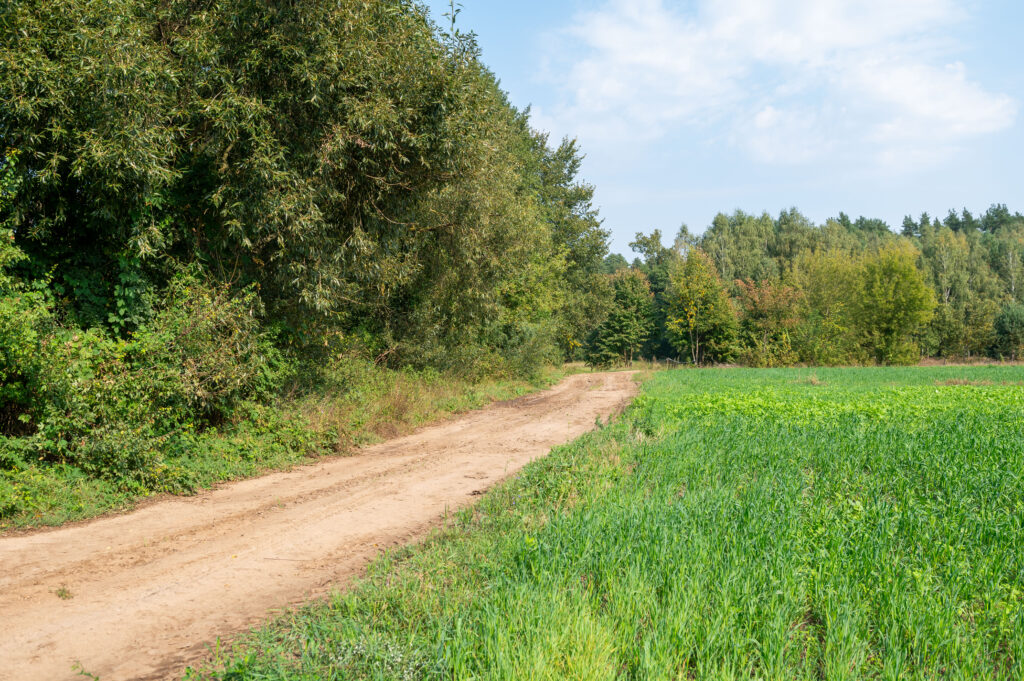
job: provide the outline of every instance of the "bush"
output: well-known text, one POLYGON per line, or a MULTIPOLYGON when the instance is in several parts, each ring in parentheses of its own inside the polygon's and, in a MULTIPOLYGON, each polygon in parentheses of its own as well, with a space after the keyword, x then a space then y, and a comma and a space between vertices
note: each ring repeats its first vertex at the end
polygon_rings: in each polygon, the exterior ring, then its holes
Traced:
POLYGON ((132 364, 163 375, 150 379, 160 384, 159 392, 163 394, 161 407, 197 416, 205 422, 219 422, 229 418, 238 404, 249 399, 265 399, 272 395, 292 372, 292 368, 261 327, 259 300, 251 288, 233 296, 226 286, 208 286, 192 275, 181 275, 172 281, 164 304, 152 322, 133 336, 130 353, 132 364))
MULTIPOLYGON (((165 461, 188 451, 198 430, 228 420, 244 401, 269 397, 288 375, 287 364, 258 324, 256 298, 251 291, 233 295, 224 287, 208 287, 192 275, 175 277, 153 321, 124 340, 98 329, 85 330, 60 328, 34 300, 23 298, 31 313, 25 318, 48 320, 52 326, 24 321, 12 331, 5 327, 1 370, 12 375, 12 366, 19 367, 10 392, 17 391, 18 419, 31 432, 25 441, 35 460, 70 463, 95 476, 116 479, 143 489, 162 484, 165 461)), ((0 316, 13 305, 9 295, 0 304, 0 316)))
POLYGON ((24 255, 14 246, 12 233, 3 229, 0 233, 0 435, 23 432, 26 425, 23 421, 31 402, 34 379, 40 369, 43 358, 38 352, 41 340, 52 328, 53 320, 43 293, 29 289, 10 272, 12 266, 24 259, 24 255))

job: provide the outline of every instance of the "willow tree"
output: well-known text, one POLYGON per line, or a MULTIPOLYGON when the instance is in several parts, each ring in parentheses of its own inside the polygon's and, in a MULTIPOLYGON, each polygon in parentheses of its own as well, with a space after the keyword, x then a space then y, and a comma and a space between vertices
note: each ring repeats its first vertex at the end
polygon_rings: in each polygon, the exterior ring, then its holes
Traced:
POLYGON ((60 262, 57 276, 73 308, 82 313, 95 300, 114 300, 120 280, 134 274, 158 282, 172 262, 199 261, 213 275, 236 284, 258 284, 267 306, 299 325, 315 316, 370 314, 379 309, 394 283, 409 279, 416 267, 407 247, 418 235, 408 213, 420 196, 465 171, 463 148, 474 142, 472 81, 478 69, 456 49, 439 41, 425 15, 414 3, 386 0, 268 3, 259 0, 149 1, 26 0, 6 3, 0 18, 0 141, 18 152, 18 172, 25 178, 14 201, 15 232, 20 246, 45 269, 60 262))

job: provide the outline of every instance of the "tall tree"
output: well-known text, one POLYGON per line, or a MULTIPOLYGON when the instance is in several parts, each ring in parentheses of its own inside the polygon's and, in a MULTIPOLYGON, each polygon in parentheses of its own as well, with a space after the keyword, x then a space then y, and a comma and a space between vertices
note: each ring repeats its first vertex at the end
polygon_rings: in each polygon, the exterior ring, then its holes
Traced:
POLYGON ((863 345, 879 364, 907 363, 919 359, 921 353, 912 339, 931 318, 935 305, 935 296, 915 264, 918 254, 909 246, 888 246, 866 257, 859 268, 853 302, 853 313, 863 345))
POLYGON ((779 273, 777 264, 771 256, 770 248, 776 239, 776 225, 771 216, 766 213, 756 216, 737 211, 730 215, 718 214, 700 241, 700 247, 712 257, 721 277, 732 285, 733 281, 742 279, 759 280, 776 277, 779 273))
POLYGON ((1011 302, 1004 306, 997 317, 995 324, 995 340, 993 349, 996 357, 1010 359, 1015 361, 1024 357, 1024 305, 1016 302, 1011 302))
POLYGON ((858 261, 846 250, 805 251, 795 261, 791 280, 802 295, 800 318, 801 322, 792 333, 794 348, 800 361, 811 365, 834 365, 860 362, 862 353, 856 336, 852 305, 856 289, 858 261))
POLYGON ((646 278, 641 272, 627 268, 610 276, 613 295, 606 319, 592 331, 587 343, 585 354, 588 363, 594 366, 605 366, 619 362, 628 363, 633 361, 653 330, 651 317, 653 296, 646 278))
POLYGON ((625 269, 629 267, 629 263, 624 256, 618 253, 612 253, 606 256, 602 264, 602 272, 605 274, 613 274, 622 269, 625 269))
POLYGON ((989 259, 993 268, 1000 278, 1009 297, 1016 301, 1024 300, 1024 222, 1008 225, 994 234, 987 236, 987 240, 989 259))
MULTIPOLYGON (((638 232, 630 246, 633 251, 640 254, 641 258, 633 265, 648 278, 653 296, 652 312, 653 328, 644 350, 647 355, 652 357, 665 356, 672 353, 672 347, 666 335, 666 292, 668 288, 670 272, 674 262, 678 261, 679 253, 674 247, 663 244, 661 231, 656 229, 649 236, 638 232)), ((677 241, 681 245, 686 241, 687 231, 682 231, 677 241)))
POLYGON ((737 281, 741 311, 740 327, 745 363, 749 365, 770 367, 790 365, 796 361, 791 335, 801 322, 800 308, 803 296, 799 289, 776 282, 764 281, 756 283, 749 281, 737 281))
POLYGON ((736 313, 726 287, 719 276, 716 268, 710 257, 700 248, 691 248, 682 262, 677 262, 670 273, 670 283, 667 293, 667 325, 668 337, 677 351, 688 356, 694 364, 729 361, 734 357, 737 326, 736 313))
POLYGON ((539 179, 539 201, 545 219, 549 225, 554 246, 565 259, 566 269, 562 279, 565 292, 560 316, 563 321, 559 336, 564 354, 573 360, 589 333, 601 319, 603 306, 608 302, 595 293, 603 290, 600 281, 605 257, 608 252, 608 231, 602 228, 602 223, 593 204, 594 187, 579 180, 578 176, 583 159, 576 141, 566 137, 555 150, 548 146, 548 135, 537 133, 536 137, 541 156, 539 179))

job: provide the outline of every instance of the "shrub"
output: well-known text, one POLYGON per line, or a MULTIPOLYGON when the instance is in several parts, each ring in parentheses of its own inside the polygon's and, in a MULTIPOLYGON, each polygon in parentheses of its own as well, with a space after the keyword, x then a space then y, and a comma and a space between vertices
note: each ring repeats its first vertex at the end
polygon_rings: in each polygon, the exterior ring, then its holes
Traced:
POLYGON ((13 242, 13 234, 3 229, 0 233, 0 435, 22 432, 26 425, 23 421, 31 402, 34 380, 43 360, 38 351, 41 339, 52 326, 53 321, 43 292, 32 290, 11 273, 11 267, 25 258, 13 242))
POLYGON ((160 374, 149 379, 160 383, 158 393, 163 395, 161 407, 195 415, 204 421, 219 422, 228 419, 238 404, 247 399, 265 399, 275 392, 291 372, 291 368, 266 332, 261 328, 259 299, 251 288, 233 296, 226 286, 209 286, 193 275, 185 274, 172 279, 164 304, 151 323, 133 335, 130 351, 132 364, 160 374))
MULTIPOLYGON (((24 323, 11 343, 4 337, 4 370, 10 375, 12 362, 22 361, 17 387, 22 413, 18 417, 31 433, 22 445, 31 448, 33 459, 69 463, 97 477, 117 479, 132 487, 150 488, 163 484, 165 461, 187 452, 198 429, 229 419, 245 400, 267 398, 288 375, 286 363, 259 326, 257 300, 251 291, 233 295, 224 287, 212 287, 187 274, 175 278, 152 321, 124 340, 99 329, 66 329, 53 324, 43 331, 24 323)), ((45 319, 45 308, 35 307, 36 315, 45 319)))

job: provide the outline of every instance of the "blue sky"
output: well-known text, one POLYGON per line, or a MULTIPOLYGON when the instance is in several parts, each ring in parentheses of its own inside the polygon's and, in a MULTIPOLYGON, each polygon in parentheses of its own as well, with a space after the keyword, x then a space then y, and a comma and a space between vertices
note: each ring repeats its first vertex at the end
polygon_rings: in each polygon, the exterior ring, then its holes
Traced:
MULTIPOLYGON (((1024 212, 1024 60, 1017 41, 1024 26, 1024 4, 1018 0, 675 0, 538 1, 463 0, 458 26, 477 33, 484 57, 518 107, 532 106, 534 127, 578 139, 587 157, 581 175, 597 187, 595 200, 612 234, 612 250, 628 254, 633 233, 658 228, 671 236, 682 222, 701 233, 719 211, 772 212, 795 206, 817 223, 844 212, 881 218, 897 228, 906 213, 944 215, 950 207, 981 212, 997 201, 1024 212)), ((439 21, 449 3, 432 0, 428 4, 439 21)))

